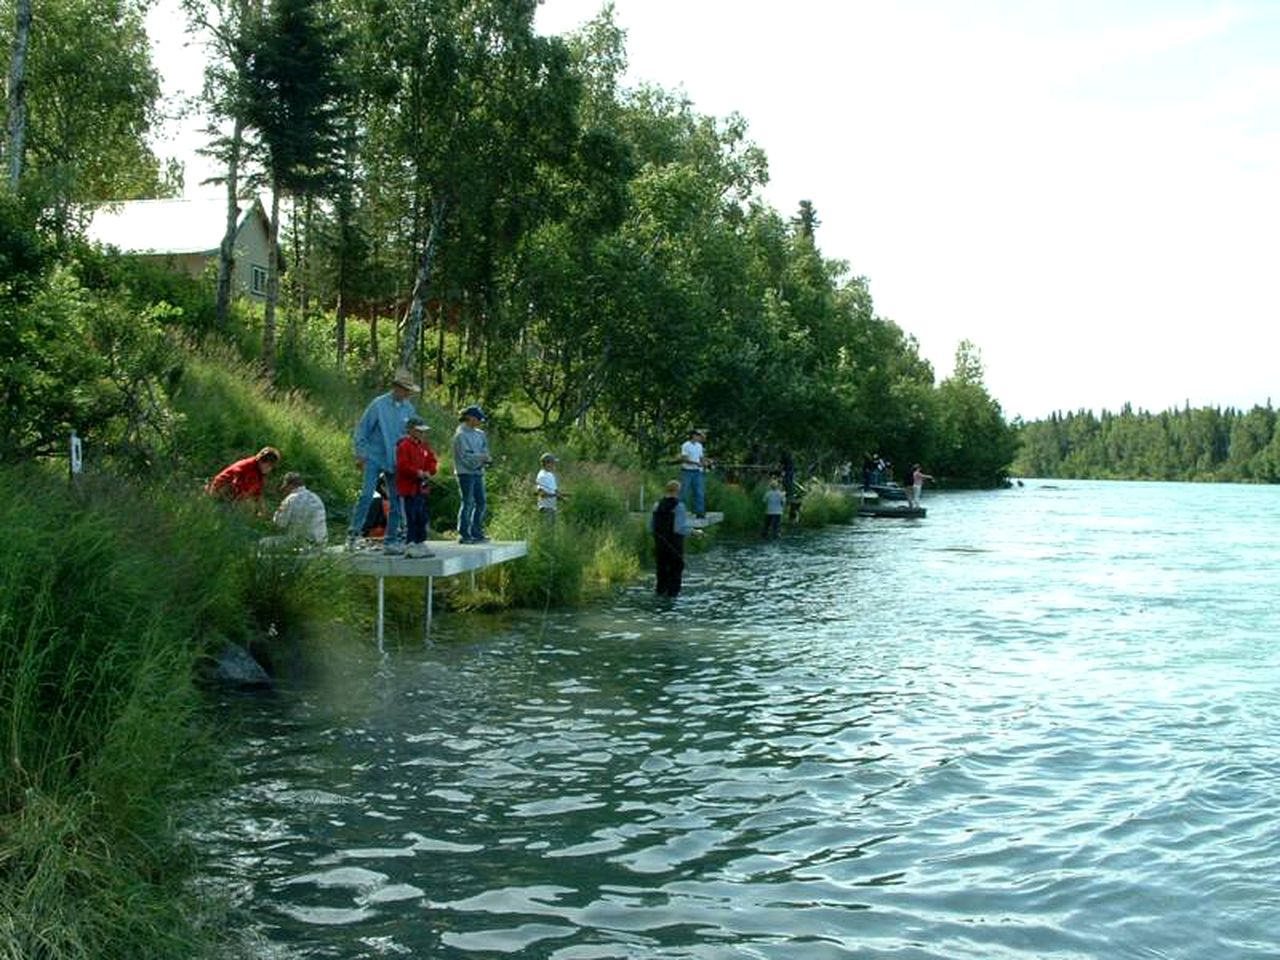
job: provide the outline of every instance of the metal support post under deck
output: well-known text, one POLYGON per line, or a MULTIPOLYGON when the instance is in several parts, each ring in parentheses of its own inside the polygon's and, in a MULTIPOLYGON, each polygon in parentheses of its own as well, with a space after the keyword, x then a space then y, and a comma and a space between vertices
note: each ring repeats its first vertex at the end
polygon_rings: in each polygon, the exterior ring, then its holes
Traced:
POLYGON ((379 652, 384 652, 384 621, 385 599, 385 582, 383 577, 379 576, 377 579, 377 622, 376 633, 379 652))
POLYGON ((434 604, 434 578, 469 573, 474 590, 476 570, 514 560, 527 554, 528 546, 526 541, 507 541, 478 546, 441 542, 432 544, 432 553, 425 557, 389 556, 381 552, 349 551, 340 547, 331 549, 352 572, 375 577, 377 581, 377 612, 376 635, 379 652, 384 652, 386 607, 385 578, 392 577, 425 579, 425 608, 423 616, 424 641, 428 639, 433 626, 434 604))
POLYGON ((433 608, 433 585, 434 577, 428 576, 426 579, 424 605, 424 642, 429 640, 432 626, 433 608))

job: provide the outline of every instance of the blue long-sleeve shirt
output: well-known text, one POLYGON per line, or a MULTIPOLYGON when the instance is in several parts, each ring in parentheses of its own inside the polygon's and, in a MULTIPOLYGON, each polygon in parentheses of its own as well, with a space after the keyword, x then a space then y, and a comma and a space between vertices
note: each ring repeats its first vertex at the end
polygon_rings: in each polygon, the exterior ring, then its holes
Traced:
POLYGON ((459 425, 455 432, 452 443, 452 450, 455 475, 461 475, 483 473, 485 467, 490 461, 488 442, 484 431, 470 426, 464 423, 459 425))
POLYGON ((392 393, 388 392, 375 398, 366 409, 354 431, 354 443, 356 456, 385 470, 393 470, 396 462, 396 444, 406 433, 406 423, 410 417, 417 416, 414 407, 407 399, 398 402, 392 393))

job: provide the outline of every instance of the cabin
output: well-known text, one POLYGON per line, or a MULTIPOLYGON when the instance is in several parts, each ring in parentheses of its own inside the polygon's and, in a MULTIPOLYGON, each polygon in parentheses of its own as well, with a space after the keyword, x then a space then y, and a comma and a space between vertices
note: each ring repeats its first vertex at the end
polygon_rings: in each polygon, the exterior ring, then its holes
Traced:
MULTIPOLYGON (((123 254, 145 259, 194 276, 200 276, 211 270, 216 271, 220 246, 225 232, 227 208, 225 198, 211 196, 188 199, 154 199, 114 202, 95 209, 86 232, 86 239, 114 248, 123 254)), ((270 240, 269 220, 261 203, 256 199, 239 201, 239 219, 235 239, 235 262, 232 280, 233 295, 257 301, 266 301, 270 240)), ((284 270, 283 258, 277 258, 278 269, 284 270)))

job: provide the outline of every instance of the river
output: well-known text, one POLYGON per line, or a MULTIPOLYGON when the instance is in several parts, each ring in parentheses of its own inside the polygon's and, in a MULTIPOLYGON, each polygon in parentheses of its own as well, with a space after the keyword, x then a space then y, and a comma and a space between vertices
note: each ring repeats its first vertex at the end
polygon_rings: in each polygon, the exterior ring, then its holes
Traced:
POLYGON ((776 544, 722 538, 691 560, 683 595, 672 605, 653 598, 649 581, 587 610, 489 617, 438 615, 433 642, 376 652, 371 643, 325 653, 324 669, 265 698, 229 699, 218 705, 240 781, 202 813, 196 837, 210 883, 230 893, 265 956, 290 957, 821 959, 1276 958, 1280 949, 1280 632, 1277 628, 1280 487, 1033 481, 1006 492, 927 493, 925 521, 863 520, 818 531, 787 531, 776 544))

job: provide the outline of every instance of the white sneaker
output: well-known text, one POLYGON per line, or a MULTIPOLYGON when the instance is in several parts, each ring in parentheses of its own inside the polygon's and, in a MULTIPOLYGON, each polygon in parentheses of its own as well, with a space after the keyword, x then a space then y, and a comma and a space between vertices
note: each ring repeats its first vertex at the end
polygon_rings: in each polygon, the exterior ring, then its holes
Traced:
POLYGON ((434 556, 431 550, 423 543, 409 544, 406 550, 406 556, 410 558, 429 558, 434 556))
POLYGON ((384 545, 383 550, 384 555, 405 555, 406 549, 404 545, 396 543, 388 543, 384 545))

